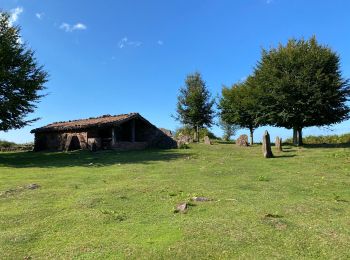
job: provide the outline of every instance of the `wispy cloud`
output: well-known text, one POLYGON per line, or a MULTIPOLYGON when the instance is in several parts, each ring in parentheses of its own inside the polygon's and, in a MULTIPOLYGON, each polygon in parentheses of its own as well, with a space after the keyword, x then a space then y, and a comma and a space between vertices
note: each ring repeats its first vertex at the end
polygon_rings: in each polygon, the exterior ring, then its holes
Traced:
POLYGON ((266 0, 266 4, 270 4, 275 0, 266 0))
POLYGON ((139 47, 142 45, 142 42, 138 41, 131 41, 126 37, 125 37, 121 39, 118 44, 119 48, 122 49, 126 47, 126 46, 139 47))
POLYGON ((165 43, 161 40, 158 40, 157 43, 159 45, 163 45, 165 43))
POLYGON ((79 23, 72 25, 69 24, 64 22, 64 23, 61 24, 59 28, 65 31, 66 32, 72 32, 78 30, 86 30, 87 28, 87 26, 85 24, 81 23, 79 23))
POLYGON ((44 13, 36 13, 35 15, 39 20, 43 19, 44 13))
POLYGON ((11 27, 15 22, 17 22, 19 18, 19 16, 22 12, 23 14, 24 9, 21 7, 17 7, 15 8, 10 10, 10 14, 9 23, 11 27))

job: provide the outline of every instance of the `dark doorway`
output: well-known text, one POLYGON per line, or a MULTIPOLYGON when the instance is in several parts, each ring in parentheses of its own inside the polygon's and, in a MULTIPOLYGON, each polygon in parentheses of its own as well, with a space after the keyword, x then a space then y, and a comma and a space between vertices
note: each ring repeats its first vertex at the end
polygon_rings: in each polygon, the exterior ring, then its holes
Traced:
POLYGON ((70 151, 74 150, 78 150, 81 149, 79 138, 76 136, 72 136, 69 146, 68 150, 70 151))

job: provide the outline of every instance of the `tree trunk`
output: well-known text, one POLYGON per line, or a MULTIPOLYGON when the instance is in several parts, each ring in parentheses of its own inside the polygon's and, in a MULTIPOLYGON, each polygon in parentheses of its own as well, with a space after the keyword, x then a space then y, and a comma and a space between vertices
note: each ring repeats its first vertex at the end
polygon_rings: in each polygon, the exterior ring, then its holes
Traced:
POLYGON ((294 145, 298 145, 298 131, 296 127, 293 127, 293 143, 294 145))
POLYGON ((196 139, 197 143, 199 143, 199 138, 200 140, 199 135, 199 127, 197 124, 196 129, 197 137, 197 141, 196 139))
POLYGON ((250 132, 250 145, 253 145, 254 143, 253 135, 254 131, 254 129, 253 128, 249 128, 250 132))
POLYGON ((303 145, 302 134, 302 128, 299 128, 298 131, 298 146, 302 146, 303 145))

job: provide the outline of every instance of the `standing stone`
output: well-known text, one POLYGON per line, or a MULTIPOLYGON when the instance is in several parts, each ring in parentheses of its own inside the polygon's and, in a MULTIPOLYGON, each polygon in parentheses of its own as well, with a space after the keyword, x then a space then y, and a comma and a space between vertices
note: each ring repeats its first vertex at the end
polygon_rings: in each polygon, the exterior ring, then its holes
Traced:
POLYGON ((275 140, 275 144, 277 151, 281 152, 282 150, 282 138, 280 138, 277 136, 275 140))
POLYGON ((197 133, 198 132, 194 132, 193 137, 193 142, 197 142, 198 138, 199 140, 197 133))
POLYGON ((272 158, 273 156, 271 148, 270 137, 268 131, 266 130, 263 136, 263 143, 262 148, 264 157, 267 158, 272 158))
POLYGON ((207 136, 205 136, 204 139, 204 144, 211 145, 212 144, 209 137, 207 136))
POLYGON ((248 136, 244 134, 242 135, 240 135, 238 139, 236 141, 236 145, 239 146, 249 146, 248 140, 248 136))

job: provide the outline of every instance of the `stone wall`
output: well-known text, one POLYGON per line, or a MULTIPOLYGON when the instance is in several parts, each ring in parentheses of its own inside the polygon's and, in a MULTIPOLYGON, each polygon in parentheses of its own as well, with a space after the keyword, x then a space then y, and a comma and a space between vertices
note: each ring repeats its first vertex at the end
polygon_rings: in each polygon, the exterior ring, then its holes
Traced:
POLYGON ((81 150, 82 149, 87 149, 87 132, 51 132, 47 133, 43 132, 44 133, 35 133, 34 151, 43 151, 41 150, 57 151, 68 150, 69 145, 67 142, 68 139, 72 139, 68 137, 72 137, 75 136, 78 138, 81 150))
POLYGON ((131 142, 129 136, 125 135, 131 130, 130 122, 117 126, 117 138, 119 133, 122 134, 122 140, 117 139, 115 144, 112 146, 111 138, 112 134, 112 126, 103 128, 94 128, 82 131, 54 132, 41 132, 35 133, 35 143, 34 150, 37 151, 47 150, 54 151, 72 150, 72 148, 77 149, 91 149, 93 144, 95 143, 97 149, 105 149, 109 148, 126 150, 129 149, 144 149, 147 147, 168 149, 177 147, 176 141, 167 135, 162 131, 156 127, 148 124, 141 120, 136 120, 135 125, 135 142, 131 142), (107 146, 103 143, 107 140, 110 144, 107 146), (78 142, 80 147, 76 147, 78 142))

